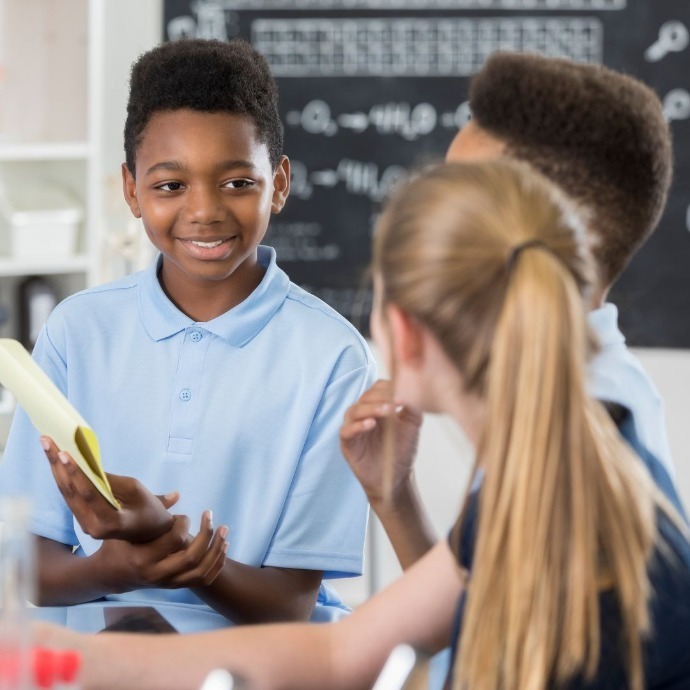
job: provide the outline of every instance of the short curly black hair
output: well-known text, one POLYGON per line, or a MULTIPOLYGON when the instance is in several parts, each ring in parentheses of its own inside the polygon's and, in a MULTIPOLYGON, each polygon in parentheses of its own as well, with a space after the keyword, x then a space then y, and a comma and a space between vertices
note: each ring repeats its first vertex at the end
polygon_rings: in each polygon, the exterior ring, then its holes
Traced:
POLYGON ((278 110, 278 89, 266 59, 247 42, 241 39, 226 41, 199 39, 183 39, 178 41, 161 44, 140 56, 132 66, 127 114, 124 131, 124 143, 126 164, 131 174, 135 175, 136 152, 143 132, 152 116, 157 112, 181 109, 190 109, 203 112, 224 112, 249 116, 255 123, 259 140, 266 144, 271 164, 275 169, 283 152, 283 128, 278 110))
POLYGON ((506 154, 525 161, 554 181, 592 215, 593 251, 598 261, 602 285, 611 286, 634 254, 655 228, 665 204, 672 176, 673 158, 670 132, 658 96, 639 80, 599 65, 591 65, 537 55, 499 52, 491 56, 470 85, 470 106, 474 120, 480 128, 504 142, 506 154))

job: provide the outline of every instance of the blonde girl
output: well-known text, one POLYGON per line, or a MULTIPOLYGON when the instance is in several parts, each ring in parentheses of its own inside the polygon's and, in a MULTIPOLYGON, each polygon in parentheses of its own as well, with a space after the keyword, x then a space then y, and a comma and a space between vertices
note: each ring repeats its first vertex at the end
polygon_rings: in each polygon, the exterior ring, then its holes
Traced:
MULTIPOLYGON (((547 688, 690 688, 690 553, 673 488, 659 481, 658 463, 630 437, 624 410, 620 411, 618 428, 603 405, 586 396, 585 361, 595 345, 586 326, 584 302, 591 272, 581 219, 554 187, 519 163, 499 161, 489 163, 439 166, 410 181, 394 198, 378 223, 374 240, 375 307, 371 330, 393 374, 396 403, 453 416, 475 445, 482 479, 479 490, 468 496, 459 521, 450 534, 398 580, 340 623, 324 626, 290 624, 239 628, 195 636, 78 635, 52 628, 41 628, 44 643, 80 646, 86 658, 86 688, 196 688, 211 668, 224 667, 247 679, 251 688, 370 688, 393 646, 404 641, 431 652, 453 643, 457 651, 449 686, 474 690, 540 690, 547 688)), ((343 433, 374 426, 375 418, 346 419, 343 433)))

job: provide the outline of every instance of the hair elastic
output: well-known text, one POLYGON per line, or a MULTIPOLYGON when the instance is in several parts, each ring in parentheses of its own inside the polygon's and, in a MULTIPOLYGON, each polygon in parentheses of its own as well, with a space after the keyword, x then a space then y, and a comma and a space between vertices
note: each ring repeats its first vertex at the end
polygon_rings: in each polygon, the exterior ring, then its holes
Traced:
POLYGON ((517 245, 512 248, 506 261, 506 268, 509 273, 511 272, 521 252, 528 248, 538 247, 549 250, 548 246, 542 239, 535 238, 517 245))

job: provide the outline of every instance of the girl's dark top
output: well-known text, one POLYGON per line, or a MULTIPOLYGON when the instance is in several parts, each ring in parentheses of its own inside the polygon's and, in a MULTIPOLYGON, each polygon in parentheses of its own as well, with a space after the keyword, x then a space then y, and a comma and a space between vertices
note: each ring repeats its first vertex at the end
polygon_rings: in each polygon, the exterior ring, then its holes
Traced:
MULTIPOLYGON (((649 638, 644 641, 645 684, 647 689, 664 690, 690 690, 690 544, 664 513, 657 510, 657 523, 664 554, 657 547, 650 561, 649 571, 653 593, 650 603, 651 631, 649 638)), ((552 688, 560 690, 613 690, 627 688, 624 658, 620 650, 620 615, 614 593, 609 591, 600 594, 601 647, 599 668, 593 680, 575 678, 564 685, 552 684, 552 688)), ((629 411, 620 409, 614 416, 621 434, 640 457, 658 486, 677 509, 682 517, 687 520, 675 488, 665 468, 639 443, 629 411)), ((449 543, 460 564, 470 575, 476 535, 479 488, 468 496, 466 512, 450 532, 449 543)), ((460 633, 465 600, 464 593, 458 602, 452 640, 453 659, 451 664, 453 668, 458 637, 460 633)), ((450 688, 450 675, 445 687, 450 688)))

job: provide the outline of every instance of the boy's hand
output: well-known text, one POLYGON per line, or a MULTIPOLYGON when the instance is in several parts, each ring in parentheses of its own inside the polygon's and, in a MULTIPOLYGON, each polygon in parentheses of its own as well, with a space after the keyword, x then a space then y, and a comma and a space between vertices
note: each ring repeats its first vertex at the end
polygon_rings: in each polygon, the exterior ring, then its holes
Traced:
POLYGON ((393 493, 409 479, 416 454, 422 420, 422 414, 408 407, 397 406, 392 398, 392 382, 387 380, 379 380, 367 391, 346 411, 344 421, 340 431, 340 443, 342 452, 365 491, 371 504, 381 500, 385 458, 383 457, 386 424, 390 421, 393 425, 393 475, 392 487, 393 493))
POLYGON ((60 451, 50 438, 43 436, 40 440, 48 458, 54 478, 61 493, 81 527, 88 534, 97 539, 120 539, 135 543, 150 541, 170 530, 173 524, 173 516, 167 511, 180 499, 177 492, 161 496, 154 495, 134 478, 109 474, 107 476, 114 494, 121 505, 121 510, 116 510, 93 485, 69 454, 60 451))
POLYGON ((199 532, 194 538, 189 533, 189 517, 175 514, 172 529, 156 539, 143 544, 133 544, 120 540, 105 540, 97 553, 101 571, 106 573, 113 592, 124 592, 146 587, 177 588, 190 588, 210 585, 220 573, 225 563, 228 529, 223 525, 214 533, 210 511, 204 511, 199 532))

